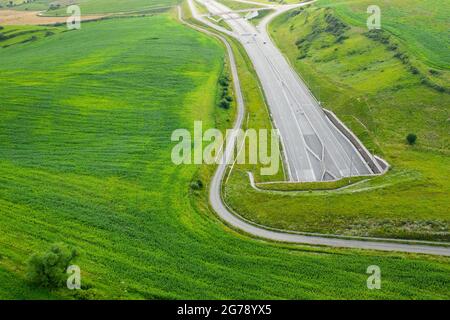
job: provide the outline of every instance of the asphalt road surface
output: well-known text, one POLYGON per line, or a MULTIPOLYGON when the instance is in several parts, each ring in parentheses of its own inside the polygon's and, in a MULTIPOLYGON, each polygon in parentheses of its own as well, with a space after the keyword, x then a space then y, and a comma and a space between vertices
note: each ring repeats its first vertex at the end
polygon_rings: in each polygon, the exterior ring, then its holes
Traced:
MULTIPOLYGON (((285 158, 285 164, 290 181, 328 181, 350 176, 369 175, 373 173, 369 166, 355 147, 329 120, 316 100, 280 51, 273 43, 268 35, 264 23, 257 28, 237 13, 233 13, 231 9, 213 0, 198 0, 213 16, 221 16, 232 29, 231 34, 240 41, 252 61, 263 88, 275 127, 279 129, 285 158)), ((290 9, 295 6, 278 6, 279 10, 290 9)))

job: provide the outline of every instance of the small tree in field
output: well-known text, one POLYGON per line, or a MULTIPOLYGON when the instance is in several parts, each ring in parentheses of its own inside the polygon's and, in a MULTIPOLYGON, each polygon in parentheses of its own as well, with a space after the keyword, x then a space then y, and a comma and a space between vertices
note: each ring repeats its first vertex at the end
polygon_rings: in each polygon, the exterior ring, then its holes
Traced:
POLYGON ((412 133, 408 134, 408 135, 406 139, 409 145, 414 145, 416 143, 417 139, 417 135, 416 135, 412 133))
POLYGON ((196 190, 200 190, 202 189, 204 185, 202 181, 198 179, 199 180, 193 181, 190 185, 191 189, 196 190))
POLYGON ((56 244, 51 247, 51 249, 43 254, 35 254, 29 259, 27 277, 31 283, 41 287, 50 288, 55 288, 59 287, 64 283, 66 275, 66 271, 71 261, 75 258, 77 254, 75 249, 68 249, 60 245, 56 244))
POLYGON ((219 104, 220 107, 224 109, 229 109, 230 107, 230 102, 228 100, 224 99, 222 99, 219 104))

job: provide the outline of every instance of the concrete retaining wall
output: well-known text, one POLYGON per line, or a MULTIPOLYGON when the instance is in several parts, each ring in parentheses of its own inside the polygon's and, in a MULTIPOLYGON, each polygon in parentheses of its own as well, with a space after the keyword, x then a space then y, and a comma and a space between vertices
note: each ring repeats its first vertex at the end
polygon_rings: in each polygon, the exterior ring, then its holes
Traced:
POLYGON ((369 166, 373 173, 377 174, 381 174, 385 172, 388 167, 386 163, 386 169, 382 168, 379 163, 370 153, 364 146, 358 138, 352 133, 350 129, 345 126, 337 117, 333 112, 323 108, 324 111, 328 118, 338 129, 356 148, 359 151, 363 158, 369 166))

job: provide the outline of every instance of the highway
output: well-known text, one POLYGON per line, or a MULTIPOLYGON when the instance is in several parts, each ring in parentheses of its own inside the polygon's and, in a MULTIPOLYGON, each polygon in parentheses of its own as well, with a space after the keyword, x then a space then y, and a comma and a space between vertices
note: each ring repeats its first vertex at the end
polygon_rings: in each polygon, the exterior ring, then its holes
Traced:
MULTIPOLYGON (((355 146, 333 124, 328 118, 317 101, 277 47, 273 43, 268 34, 265 25, 269 19, 264 19, 262 24, 256 27, 229 8, 214 0, 196 0, 207 8, 211 15, 220 15, 233 30, 226 32, 238 39, 245 49, 253 63, 256 72, 260 80, 269 108, 274 125, 280 131, 281 143, 284 152, 285 166, 290 181, 306 182, 335 180, 350 176, 369 175, 374 173, 355 146)), ((275 10, 284 11, 300 5, 274 7, 275 10)))
MULTIPOLYGON (((224 203, 222 197, 222 184, 227 167, 227 161, 219 165, 210 183, 209 198, 211 207, 224 222, 231 227, 239 230, 253 236, 269 240, 282 242, 333 247, 402 252, 417 253, 435 255, 450 256, 450 248, 448 243, 435 243, 427 242, 399 240, 377 239, 370 238, 358 239, 334 238, 321 235, 308 235, 291 233, 286 231, 270 229, 250 222, 231 211, 224 203)), ((234 56, 230 45, 226 39, 222 36, 192 24, 185 22, 182 17, 182 12, 180 7, 178 7, 179 15, 180 20, 190 27, 204 33, 219 39, 225 44, 229 58, 237 104, 237 117, 233 129, 237 129, 241 128, 244 120, 245 106, 234 56)), ((198 13, 193 5, 193 0, 187 0, 194 18, 203 23, 209 25, 208 21, 203 19, 198 13)), ((236 141, 236 137, 227 141, 228 147, 235 145, 236 141)), ((227 154, 230 158, 233 154, 227 154)), ((271 20, 267 19, 266 23, 271 20)))

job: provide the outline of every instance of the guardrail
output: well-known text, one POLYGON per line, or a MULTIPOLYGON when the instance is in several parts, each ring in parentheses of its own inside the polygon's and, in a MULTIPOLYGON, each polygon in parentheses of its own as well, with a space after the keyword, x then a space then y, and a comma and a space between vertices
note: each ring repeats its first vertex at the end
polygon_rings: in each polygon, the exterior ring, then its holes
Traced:
POLYGON ((340 132, 352 143, 375 174, 382 174, 388 170, 389 166, 386 161, 382 160, 383 166, 381 166, 376 157, 371 154, 364 146, 361 142, 351 131, 345 124, 341 122, 338 118, 332 111, 322 108, 325 113, 327 117, 340 132))

